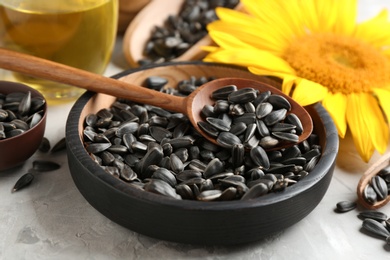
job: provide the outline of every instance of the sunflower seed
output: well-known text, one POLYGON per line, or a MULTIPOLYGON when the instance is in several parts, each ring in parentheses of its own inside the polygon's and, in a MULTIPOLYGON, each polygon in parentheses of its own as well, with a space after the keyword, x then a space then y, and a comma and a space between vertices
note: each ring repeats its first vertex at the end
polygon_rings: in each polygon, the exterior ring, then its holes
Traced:
POLYGON ((271 94, 270 90, 259 93, 255 100, 254 99, 253 103, 256 108, 260 103, 264 102, 268 99, 271 94))
POLYGON ((375 220, 367 218, 369 219, 363 219, 363 225, 362 223, 363 228, 373 233, 374 234, 387 239, 390 235, 390 232, 380 223, 375 220))
POLYGON ((366 201, 371 204, 373 204, 377 202, 377 194, 371 185, 370 184, 366 186, 363 191, 363 196, 366 201))
POLYGON ((242 143, 240 139, 235 135, 229 132, 221 132, 218 136, 216 140, 217 143, 226 148, 231 148, 233 145, 240 144, 242 143))
POLYGON ((214 117, 217 115, 214 112, 214 107, 210 105, 206 105, 202 108, 201 112, 203 116, 207 118, 208 117, 214 117))
POLYGON ((33 168, 32 169, 36 172, 41 172, 52 171, 56 170, 60 168, 60 166, 58 163, 50 161, 44 160, 34 160, 32 164, 33 164, 33 168))
POLYGON ((252 88, 242 88, 229 94, 228 99, 229 102, 233 103, 237 103, 244 104, 242 103, 252 102, 257 96, 256 90, 252 88))
POLYGON ((336 204, 337 211, 340 212, 347 212, 352 210, 356 208, 357 204, 356 202, 348 201, 341 201, 336 204))
POLYGON ((264 118, 264 122, 267 126, 271 126, 275 124, 280 121, 284 120, 286 116, 287 112, 287 110, 283 108, 282 109, 276 110, 274 110, 270 113, 264 118))
POLYGON ((207 164, 207 165, 205 169, 203 174, 206 179, 210 178, 212 176, 220 173, 224 170, 224 166, 222 162, 217 158, 216 158, 212 160, 207 164))
POLYGON ((231 150, 231 152, 232 164, 234 168, 241 166, 244 162, 245 150, 244 145, 240 144, 233 144, 231 150))
POLYGON ((204 190, 206 191, 202 191, 197 197, 197 200, 204 201, 212 201, 218 199, 222 195, 222 191, 220 190, 204 190))
POLYGON ((223 201, 227 201, 235 199, 237 195, 237 189, 234 187, 229 187, 224 190, 219 198, 219 200, 223 201))
POLYGON ((270 165, 268 157, 264 149, 259 146, 256 146, 250 150, 250 157, 255 164, 256 165, 265 169, 269 169, 270 167, 270 165))
POLYGON ((225 100, 217 100, 214 105, 214 113, 220 115, 218 114, 227 113, 229 110, 229 102, 225 100))
POLYGON ((157 76, 149 76, 145 81, 146 86, 151 89, 160 90, 168 83, 168 80, 165 78, 157 76))
POLYGON ((137 177, 137 175, 130 166, 126 165, 124 165, 124 167, 120 172, 120 178, 128 182, 134 181, 137 177))
POLYGON ((260 103, 256 108, 255 112, 258 119, 261 119, 265 117, 270 114, 273 110, 273 106, 270 103, 266 102, 262 102, 264 103, 260 103))
POLYGON ((358 216, 363 219, 370 218, 368 219, 373 219, 377 221, 386 221, 388 218, 386 214, 382 212, 379 211, 369 210, 367 211, 360 212, 358 216))
POLYGON ((268 193, 268 186, 263 183, 258 183, 250 188, 242 197, 241 200, 249 200, 257 198, 268 193))
POLYGON ((43 137, 42 141, 39 147, 39 151, 44 152, 44 153, 49 152, 51 147, 50 145, 50 141, 45 137, 43 137))
POLYGON ((175 186, 177 183, 175 175, 170 171, 167 169, 159 167, 152 175, 151 178, 155 179, 159 179, 164 181, 173 187, 175 187, 175 186))
POLYGON ((25 115, 29 113, 31 106, 31 93, 29 90, 23 97, 19 104, 18 109, 19 114, 21 115, 25 115))
POLYGON ((181 199, 186 199, 190 200, 194 199, 194 194, 189 186, 185 184, 180 184, 176 186, 176 193, 180 195, 183 198, 181 199))
POLYGON ((231 125, 230 123, 225 121, 221 119, 211 117, 207 117, 206 120, 208 123, 217 129, 221 131, 229 131, 231 127, 231 125))
POLYGON ((229 131, 230 132, 235 135, 238 136, 246 131, 247 127, 247 125, 243 122, 238 122, 231 125, 231 127, 229 131))
POLYGON ((181 199, 180 195, 177 194, 174 188, 172 188, 169 184, 164 181, 157 179, 151 179, 150 181, 145 184, 144 189, 147 191, 158 194, 173 198, 177 199, 181 199))
POLYGON ((285 109, 288 111, 292 110, 291 109, 291 105, 289 101, 287 99, 280 95, 275 95, 273 94, 268 97, 267 102, 269 102, 274 107, 277 109, 285 109))
POLYGON ((210 123, 202 121, 197 122, 197 123, 200 129, 201 129, 211 136, 212 137, 216 138, 217 137, 219 133, 218 129, 210 124, 210 123))
POLYGON ((270 136, 266 136, 262 138, 261 137, 259 144, 261 147, 265 148, 265 149, 274 147, 279 144, 279 140, 270 136))
POLYGON ((15 184, 12 190, 12 192, 15 192, 21 189, 30 185, 34 178, 34 175, 30 173, 25 173, 27 174, 22 175, 15 184))
POLYGON ((293 113, 290 113, 286 116, 285 121, 287 123, 289 123, 296 126, 296 133, 300 135, 303 131, 303 127, 301 122, 297 115, 293 113))
MULTIPOLYGON (((56 143, 55 144, 51 150, 51 153, 56 153, 62 151, 66 149, 66 138, 64 138, 66 137, 62 138, 56 143)), ((107 149, 109 147, 108 145, 107 149)), ((104 151, 106 149, 105 147, 104 151)))
POLYGON ((371 184, 378 197, 378 201, 384 200, 388 195, 388 190, 386 181, 381 177, 377 175, 378 176, 374 176, 371 180, 371 184))
POLYGON ((176 173, 182 172, 184 170, 184 166, 182 160, 174 153, 173 152, 170 156, 170 168, 176 173))

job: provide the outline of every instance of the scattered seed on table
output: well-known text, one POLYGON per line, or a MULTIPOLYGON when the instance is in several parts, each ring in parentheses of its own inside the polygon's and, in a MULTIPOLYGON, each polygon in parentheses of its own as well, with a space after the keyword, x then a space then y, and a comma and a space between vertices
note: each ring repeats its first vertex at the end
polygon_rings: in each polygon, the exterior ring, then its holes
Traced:
POLYGON ((373 219, 379 221, 385 221, 389 218, 388 217, 385 213, 379 211, 373 210, 368 210, 366 211, 360 212, 358 216, 359 217, 362 219, 364 219, 368 218, 373 219))
POLYGON ((341 201, 336 204, 336 208, 338 212, 342 212, 341 213, 350 211, 356 208, 357 207, 357 203, 352 201, 341 201))
POLYGON ((27 174, 22 175, 15 184, 12 190, 12 192, 15 192, 30 185, 34 178, 34 175, 31 173, 25 173, 27 174))
POLYGON ((65 137, 61 139, 53 146, 52 150, 51 148, 51 153, 54 153, 62 151, 66 149, 66 141, 65 137))
POLYGON ((46 153, 49 152, 51 147, 50 142, 46 137, 43 137, 42 141, 39 147, 39 151, 46 153))

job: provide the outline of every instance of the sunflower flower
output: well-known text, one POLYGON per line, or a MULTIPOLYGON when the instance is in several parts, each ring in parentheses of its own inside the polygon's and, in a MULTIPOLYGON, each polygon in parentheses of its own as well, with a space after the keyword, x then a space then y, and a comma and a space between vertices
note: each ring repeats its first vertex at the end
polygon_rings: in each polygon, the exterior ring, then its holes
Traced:
POLYGON ((208 25, 209 34, 217 46, 205 46, 204 49, 209 52, 204 60, 245 66, 254 74, 276 76, 283 79, 282 90, 291 96, 303 106, 319 102, 327 109, 334 121, 341 139, 345 136, 347 129, 351 132, 357 150, 364 161, 368 162, 375 150, 383 154, 387 148, 389 137, 390 101, 390 24, 387 11, 383 10, 375 17, 361 23, 357 23, 357 0, 351 0, 242 0, 243 11, 220 8, 216 10, 219 20, 208 25))

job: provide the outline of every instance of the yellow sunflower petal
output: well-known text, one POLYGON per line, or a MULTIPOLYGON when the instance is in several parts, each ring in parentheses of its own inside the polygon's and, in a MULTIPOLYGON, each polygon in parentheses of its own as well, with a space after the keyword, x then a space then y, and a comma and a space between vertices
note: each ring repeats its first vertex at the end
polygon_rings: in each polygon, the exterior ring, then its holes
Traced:
POLYGON ((376 16, 371 19, 357 25, 355 31, 354 36, 378 47, 385 46, 389 45, 390 41, 390 23, 388 19, 388 12, 385 8, 376 16))
POLYGON ((354 32, 356 23, 357 11, 357 0, 344 0, 342 1, 336 0, 332 1, 329 1, 329 5, 335 5, 335 6, 337 10, 337 16, 336 20, 334 24, 334 32, 348 35, 352 35, 354 32))
POLYGON ((252 66, 271 71, 277 71, 287 73, 294 73, 294 70, 290 67, 288 63, 282 59, 269 53, 269 52, 256 49, 231 49, 227 50, 223 49, 219 49, 219 50, 209 54, 204 58, 204 61, 211 62, 215 62, 230 63, 248 67, 252 66))
POLYGON ((388 89, 374 88, 373 91, 375 93, 376 97, 379 101, 381 107, 386 116, 387 121, 389 124, 390 120, 390 101, 389 103, 390 97, 390 90, 388 89))
POLYGON ((253 67, 249 66, 248 69, 251 72, 258 75, 263 75, 274 76, 282 79, 291 77, 291 78, 295 80, 297 77, 296 75, 295 77, 295 72, 287 73, 276 71, 272 71, 264 69, 262 69, 258 67, 253 67))
POLYGON ((300 13, 304 14, 303 17, 303 18, 305 21, 304 23, 310 31, 311 32, 317 32, 322 31, 322 28, 320 26, 320 22, 318 18, 318 15, 316 5, 319 2, 315 1, 306 1, 305 4, 305 8, 306 12, 304 13, 301 10, 300 13))
POLYGON ((209 52, 213 52, 218 50, 219 48, 220 47, 212 46, 201 46, 201 49, 204 51, 209 52))
POLYGON ((336 5, 332 3, 336 1, 329 2, 329 0, 318 0, 316 1, 315 1, 318 18, 319 27, 321 28, 321 32, 329 32, 333 31, 333 27, 335 23, 337 18, 337 14, 338 10, 336 5))
POLYGON ((238 38, 234 35, 228 33, 217 31, 213 31, 209 32, 209 34, 214 41, 221 47, 224 49, 243 49, 254 50, 256 49, 252 46, 248 44, 243 42, 238 38))
POLYGON ((292 96, 300 105, 304 106, 312 104, 320 101, 324 99, 327 93, 327 88, 326 88, 319 84, 305 79, 299 78, 298 78, 295 83, 296 83, 295 89, 292 96))
POLYGON ((374 97, 366 93, 352 93, 348 96, 347 111, 346 118, 353 137, 354 142, 360 155, 367 163, 376 148, 382 154, 383 154, 387 147, 389 131, 388 127, 384 121, 383 115, 374 97))
POLYGON ((216 21, 207 25, 207 29, 211 38, 216 41, 214 38, 216 33, 219 32, 228 34, 233 35, 242 42, 243 42, 257 48, 270 51, 276 55, 281 56, 283 52, 287 45, 287 42, 283 41, 279 38, 277 34, 273 33, 260 33, 257 25, 252 23, 252 26, 246 26, 242 25, 238 26, 237 24, 223 21, 216 21))
POLYGON ((347 101, 347 97, 341 93, 336 93, 334 94, 330 92, 328 92, 324 99, 322 101, 323 106, 324 106, 331 116, 335 124, 338 131, 340 137, 344 139, 346 131, 347 127, 346 116, 347 101))
POLYGON ((291 26, 291 21, 288 19, 286 19, 286 14, 288 14, 288 7, 286 7, 285 2, 281 1, 257 0, 258 1, 250 0, 240 0, 243 4, 246 11, 254 16, 264 23, 265 26, 261 26, 259 23, 259 28, 265 33, 271 30, 278 33, 280 39, 288 40, 295 36, 299 32, 297 31, 293 30, 297 28, 291 26))
POLYGON ((227 8, 221 7, 217 7, 215 10, 216 14, 218 17, 220 21, 238 24, 241 25, 250 26, 254 23, 257 18, 255 17, 242 12, 227 8))
POLYGON ((298 77, 294 75, 278 72, 266 70, 255 67, 248 67, 248 70, 254 74, 258 75, 267 76, 271 76, 279 78, 283 80, 281 89, 283 93, 284 93, 291 96, 293 87, 295 86, 295 81, 298 77))

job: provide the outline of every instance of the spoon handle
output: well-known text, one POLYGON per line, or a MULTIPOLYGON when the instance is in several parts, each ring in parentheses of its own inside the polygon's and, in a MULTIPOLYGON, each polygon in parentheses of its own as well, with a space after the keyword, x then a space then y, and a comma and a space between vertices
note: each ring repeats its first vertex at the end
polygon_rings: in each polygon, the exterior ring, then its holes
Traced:
POLYGON ((171 111, 184 113, 186 110, 186 99, 181 97, 166 94, 150 89, 113 79, 72 67, 47 60, 29 55, 0 48, 0 68, 33 76, 82 88, 88 90, 131 100, 135 102, 157 106, 171 111))
POLYGON ((364 191, 365 187, 369 184, 371 180, 380 170, 389 165, 390 165, 390 152, 387 152, 377 161, 367 169, 361 178, 358 184, 357 188, 357 192, 359 203, 366 208, 371 209, 377 209, 387 204, 390 200, 390 195, 388 195, 386 199, 377 202, 373 204, 368 203, 364 198, 364 191))

